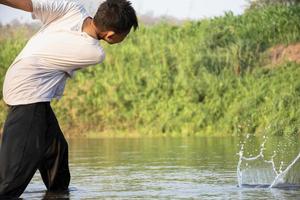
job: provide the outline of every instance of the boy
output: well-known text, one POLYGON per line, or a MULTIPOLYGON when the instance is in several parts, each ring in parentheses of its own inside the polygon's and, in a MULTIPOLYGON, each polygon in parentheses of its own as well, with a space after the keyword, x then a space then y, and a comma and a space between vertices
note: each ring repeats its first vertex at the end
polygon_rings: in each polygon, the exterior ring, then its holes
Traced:
POLYGON ((68 189, 70 178, 68 163, 68 146, 50 105, 50 101, 55 98, 61 98, 67 78, 73 76, 75 71, 102 62, 105 54, 102 48, 99 44, 99 40, 103 40, 111 44, 122 42, 132 28, 137 29, 138 23, 135 11, 128 0, 107 0, 101 4, 94 18, 90 17, 82 5, 76 1, 60 0, 0 0, 0 3, 9 6, 26 11, 31 12, 33 17, 41 20, 43 26, 28 42, 7 71, 3 87, 3 95, 5 103, 10 107, 4 126, 2 142, 0 153, 0 199, 20 197, 38 168, 40 172, 44 183, 49 191, 63 191, 68 189))

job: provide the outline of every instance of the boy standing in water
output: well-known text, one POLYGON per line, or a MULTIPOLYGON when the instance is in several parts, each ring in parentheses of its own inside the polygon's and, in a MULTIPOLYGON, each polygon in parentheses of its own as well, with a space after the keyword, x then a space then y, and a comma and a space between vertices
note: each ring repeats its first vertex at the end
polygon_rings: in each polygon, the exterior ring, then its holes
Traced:
POLYGON ((110 44, 121 43, 133 27, 135 30, 138 26, 136 14, 130 2, 126 0, 107 0, 101 4, 95 16, 92 19, 81 4, 75 1, 61 0, 0 0, 0 3, 9 6, 26 11, 31 12, 33 17, 39 19, 43 25, 39 31, 31 38, 7 71, 3 87, 3 94, 4 100, 9 107, 9 112, 4 125, 3 137, 0 152, 0 199, 19 197, 26 188, 38 168, 40 172, 44 183, 49 191, 63 191, 68 189, 70 178, 68 162, 68 146, 50 104, 51 99, 61 98, 67 78, 73 76, 75 71, 102 62, 105 56, 103 49, 99 44, 99 40, 104 40, 110 44))

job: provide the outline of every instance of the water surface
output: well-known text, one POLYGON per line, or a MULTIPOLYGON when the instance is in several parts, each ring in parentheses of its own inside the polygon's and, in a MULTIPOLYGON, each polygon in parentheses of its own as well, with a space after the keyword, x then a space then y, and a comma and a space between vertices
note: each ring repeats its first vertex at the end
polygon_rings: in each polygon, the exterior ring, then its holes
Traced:
MULTIPOLYGON (((214 199, 295 199, 300 198, 300 190, 296 188, 291 189, 287 188, 283 189, 257 188, 249 187, 239 188, 237 178, 237 164, 239 159, 238 154, 243 138, 231 137, 194 137, 189 138, 113 139, 83 139, 69 140, 70 154, 70 167, 72 178, 69 194, 46 194, 38 172, 22 197, 26 199, 121 199, 214 199)), ((299 153, 300 145, 297 138, 292 138, 285 141, 281 138, 276 138, 266 145, 266 153, 278 151, 278 159, 288 163, 299 153)), ((259 151, 261 139, 249 142, 247 147, 251 155, 259 151)))

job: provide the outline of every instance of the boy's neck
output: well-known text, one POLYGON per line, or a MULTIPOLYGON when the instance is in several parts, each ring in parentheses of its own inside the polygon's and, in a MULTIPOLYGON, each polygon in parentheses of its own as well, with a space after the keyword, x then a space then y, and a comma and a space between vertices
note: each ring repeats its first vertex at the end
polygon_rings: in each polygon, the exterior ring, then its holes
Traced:
POLYGON ((95 39, 100 40, 102 39, 100 37, 99 39, 96 32, 96 28, 91 17, 89 17, 85 19, 82 26, 82 31, 86 33, 95 39))

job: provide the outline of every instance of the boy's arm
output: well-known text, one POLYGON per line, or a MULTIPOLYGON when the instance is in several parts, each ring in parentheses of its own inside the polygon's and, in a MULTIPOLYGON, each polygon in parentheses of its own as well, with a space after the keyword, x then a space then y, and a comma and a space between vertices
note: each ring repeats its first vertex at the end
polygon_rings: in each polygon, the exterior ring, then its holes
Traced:
POLYGON ((77 1, 63 0, 0 0, 0 4, 2 4, 15 8, 30 12, 32 12, 33 19, 39 19, 42 23, 43 24, 48 24, 62 17, 71 11, 78 12, 80 12, 81 7, 80 9, 81 4, 77 4, 77 1))
POLYGON ((29 12, 33 12, 33 10, 32 1, 30 0, 0 0, 0 4, 4 4, 4 5, 18 9, 19 9, 29 12))

